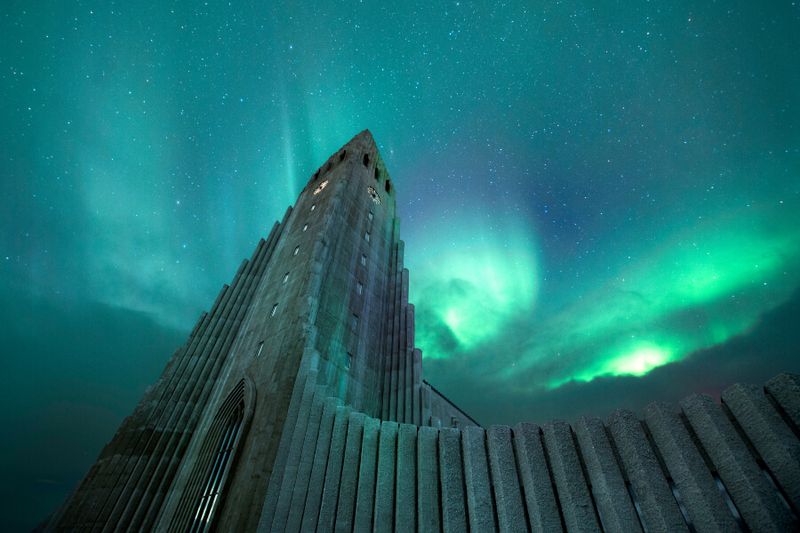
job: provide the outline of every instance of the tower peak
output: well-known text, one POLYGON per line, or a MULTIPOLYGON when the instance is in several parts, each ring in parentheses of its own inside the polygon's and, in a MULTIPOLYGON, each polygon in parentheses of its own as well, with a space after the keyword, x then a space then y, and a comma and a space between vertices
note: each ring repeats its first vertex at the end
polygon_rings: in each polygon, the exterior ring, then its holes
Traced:
POLYGON ((369 145, 377 149, 377 145, 371 132, 369 129, 365 129, 360 132, 351 138, 351 140, 346 143, 342 148, 352 145, 358 144, 365 145, 363 144, 369 145))

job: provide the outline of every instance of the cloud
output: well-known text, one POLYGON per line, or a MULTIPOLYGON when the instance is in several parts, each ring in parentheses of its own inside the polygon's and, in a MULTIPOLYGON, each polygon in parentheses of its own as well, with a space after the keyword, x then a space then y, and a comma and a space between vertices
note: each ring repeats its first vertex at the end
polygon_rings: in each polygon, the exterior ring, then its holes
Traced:
POLYGON ((116 307, 82 301, 67 303, 33 297, 27 292, 0 284, 0 335, 4 340, 0 371, 6 378, 0 397, 4 409, 0 413, 0 426, 13 429, 12 437, 0 443, 0 479, 4 480, 0 493, 0 531, 29 530, 59 506, 94 461, 103 444, 109 440, 124 417, 130 413, 146 387, 155 381, 172 353, 184 339, 185 333, 164 327, 145 314, 116 307))

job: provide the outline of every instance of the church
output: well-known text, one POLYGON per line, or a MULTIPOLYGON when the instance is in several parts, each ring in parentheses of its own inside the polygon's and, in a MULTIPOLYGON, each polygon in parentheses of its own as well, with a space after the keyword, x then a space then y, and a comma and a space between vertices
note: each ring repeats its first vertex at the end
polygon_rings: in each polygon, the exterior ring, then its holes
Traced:
POLYGON ((619 409, 604 420, 590 417, 484 428, 423 378, 423 355, 414 343, 414 306, 408 302, 409 286, 393 183, 369 131, 363 131, 332 155, 310 178, 296 202, 243 263, 173 356, 68 499, 50 518, 45 529, 59 531, 499 531, 777 531, 797 529, 800 504, 800 376, 781 374, 762 386, 734 385, 722 392, 722 403, 698 394, 671 404, 650 404, 639 414, 619 409))

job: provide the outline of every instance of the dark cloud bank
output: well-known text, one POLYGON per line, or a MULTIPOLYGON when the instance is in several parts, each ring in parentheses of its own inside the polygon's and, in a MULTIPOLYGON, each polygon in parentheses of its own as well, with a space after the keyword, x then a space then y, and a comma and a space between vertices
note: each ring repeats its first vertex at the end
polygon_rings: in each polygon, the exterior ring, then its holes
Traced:
POLYGON ((0 531, 28 531, 56 508, 85 473, 123 418, 130 413, 146 387, 156 379, 168 358, 184 339, 186 333, 164 328, 140 313, 82 301, 78 304, 35 299, 29 293, 0 286, 0 336, 3 340, 0 362, 4 379, 1 396, 4 409, 0 411, 0 424, 6 436, 0 452, 0 531))

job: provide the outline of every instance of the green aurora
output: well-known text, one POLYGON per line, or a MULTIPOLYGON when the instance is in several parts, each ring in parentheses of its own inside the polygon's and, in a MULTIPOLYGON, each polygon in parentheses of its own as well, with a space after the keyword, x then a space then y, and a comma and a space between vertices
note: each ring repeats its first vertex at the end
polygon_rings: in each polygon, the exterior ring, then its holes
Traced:
MULTIPOLYGON (((416 343, 425 350, 425 357, 444 358, 456 356, 459 351, 470 350, 498 336, 509 321, 519 314, 529 312, 535 304, 538 283, 536 259, 530 242, 525 243, 525 236, 519 236, 512 246, 503 248, 494 236, 481 233, 483 238, 474 245, 449 247, 445 244, 438 248, 445 251, 433 255, 419 272, 414 270, 410 298, 416 304, 416 343)), ((455 235, 444 236, 449 240, 464 242, 471 238, 455 235)))
POLYGON ((416 318, 416 342, 424 351, 425 378, 484 425, 640 409, 649 400, 672 401, 694 391, 715 394, 731 382, 760 382, 781 371, 800 372, 800 245, 800 4, 789 1, 665 2, 341 2, 139 2, 10 0, 0 20, 0 171, 0 299, 3 375, 12 377, 1 392, 0 426, 16 430, 0 451, 0 531, 28 530, 63 499, 213 298, 325 159, 364 127, 373 132, 395 187, 416 318))
MULTIPOLYGON (((523 323, 531 339, 518 345, 519 352, 512 364, 486 364, 487 374, 514 386, 556 388, 571 381, 587 382, 602 376, 643 376, 654 369, 681 360, 700 350, 723 343, 749 330, 762 314, 789 297, 800 279, 800 206, 774 201, 748 207, 678 231, 613 276, 611 280, 555 314, 546 317, 537 312, 537 289, 544 283, 536 276, 536 260, 531 253, 512 253, 500 247, 481 249, 459 249, 436 258, 435 262, 449 267, 419 274, 424 281, 411 297, 417 304, 417 342, 428 358, 470 357, 471 353, 495 354, 492 339, 514 336, 512 332, 523 323), (534 371, 542 381, 518 384, 517 375, 534 371)), ((519 239, 509 249, 526 250, 533 249, 519 239)))

